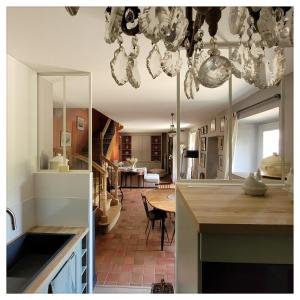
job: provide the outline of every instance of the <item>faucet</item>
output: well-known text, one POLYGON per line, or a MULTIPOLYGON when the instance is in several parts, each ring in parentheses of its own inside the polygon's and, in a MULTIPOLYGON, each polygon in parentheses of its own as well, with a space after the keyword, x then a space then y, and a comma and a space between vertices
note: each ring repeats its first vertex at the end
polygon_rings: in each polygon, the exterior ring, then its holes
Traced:
POLYGON ((7 208, 6 211, 10 216, 11 218, 12 229, 15 230, 16 230, 16 218, 14 212, 9 208, 7 208))

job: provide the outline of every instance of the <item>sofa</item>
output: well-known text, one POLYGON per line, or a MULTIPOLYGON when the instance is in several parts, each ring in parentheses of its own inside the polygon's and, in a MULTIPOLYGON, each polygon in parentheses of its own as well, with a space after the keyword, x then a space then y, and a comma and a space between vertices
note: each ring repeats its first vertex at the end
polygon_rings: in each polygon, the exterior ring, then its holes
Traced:
MULTIPOLYGON (((149 173, 146 167, 140 167, 135 169, 137 170, 135 171, 140 171, 141 174, 143 171, 143 182, 140 177, 140 176, 135 175, 129 176, 123 176, 123 180, 122 185, 124 187, 154 187, 158 184, 160 183, 160 178, 159 174, 155 173, 149 173)), ((119 179, 121 184, 121 174, 123 170, 123 175, 127 173, 125 172, 130 169, 127 167, 119 167, 120 172, 119 173, 119 179)))

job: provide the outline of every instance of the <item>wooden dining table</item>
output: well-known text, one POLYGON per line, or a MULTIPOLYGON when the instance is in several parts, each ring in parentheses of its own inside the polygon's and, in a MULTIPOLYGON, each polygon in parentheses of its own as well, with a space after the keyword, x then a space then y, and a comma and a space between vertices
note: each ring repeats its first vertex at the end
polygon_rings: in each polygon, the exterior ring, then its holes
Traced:
MULTIPOLYGON (((175 193, 175 189, 173 188, 167 188, 163 189, 157 189, 151 190, 145 193, 146 198, 150 205, 157 209, 159 209, 168 213, 175 213, 176 209, 175 193)), ((163 250, 164 242, 164 237, 165 219, 163 216, 162 220, 161 231, 161 250, 163 250)))

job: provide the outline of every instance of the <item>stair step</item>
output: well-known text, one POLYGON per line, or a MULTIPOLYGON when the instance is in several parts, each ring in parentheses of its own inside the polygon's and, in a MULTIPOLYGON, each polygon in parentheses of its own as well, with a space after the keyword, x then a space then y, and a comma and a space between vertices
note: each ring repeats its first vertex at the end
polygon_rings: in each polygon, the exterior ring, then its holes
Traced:
POLYGON ((100 232, 106 233, 110 231, 116 224, 119 218, 121 209, 121 205, 119 202, 118 205, 114 206, 111 207, 107 212, 107 217, 108 221, 105 223, 101 223, 101 221, 98 222, 98 228, 100 232))

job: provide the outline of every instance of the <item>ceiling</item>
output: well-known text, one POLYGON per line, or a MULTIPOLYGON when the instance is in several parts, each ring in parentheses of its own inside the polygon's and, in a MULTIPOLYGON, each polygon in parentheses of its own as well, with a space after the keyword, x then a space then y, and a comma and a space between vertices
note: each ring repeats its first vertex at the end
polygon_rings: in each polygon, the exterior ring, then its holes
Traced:
MULTIPOLYGON (((92 89, 93 107, 124 125, 124 130, 128 132, 141 132, 168 131, 171 121, 171 112, 176 112, 176 77, 170 78, 163 73, 157 78, 153 80, 147 70, 146 65, 146 59, 151 49, 151 42, 142 35, 138 36, 140 49, 138 60, 141 79, 141 85, 139 89, 135 89, 128 83, 123 86, 118 86, 112 78, 109 64, 113 56, 113 52, 117 49, 117 44, 109 45, 104 42, 104 7, 81 7, 77 16, 71 17, 63 7, 8 7, 7 12, 7 53, 37 71, 81 71, 92 72, 92 89)), ((187 100, 183 91, 183 82, 187 67, 185 53, 181 51, 183 62, 181 74, 181 128, 190 127, 213 114, 224 109, 228 102, 228 82, 216 89, 209 89, 201 86, 195 100, 187 100)), ((233 97, 235 101, 240 100, 258 91, 258 89, 237 78, 233 77, 233 97)), ((225 8, 222 13, 217 37, 217 41, 237 41, 237 37, 230 35, 227 23, 228 8, 225 8)), ((80 106, 80 102, 87 103, 87 99, 83 99, 86 92, 81 91, 87 87, 74 82, 72 86, 72 100, 80 106)), ((286 73, 290 73, 293 69, 293 48, 286 48, 286 73)), ((125 36, 124 41, 125 50, 129 51, 132 38, 125 36)), ((159 44, 160 52, 164 54, 164 46, 159 44)), ((227 56, 227 50, 222 50, 223 55, 227 56)), ((207 42, 210 38, 205 34, 204 38, 207 42)))

